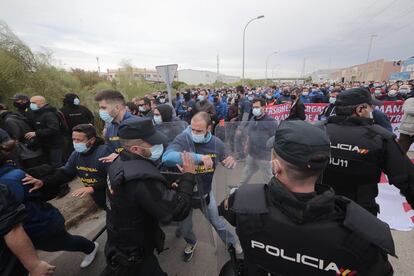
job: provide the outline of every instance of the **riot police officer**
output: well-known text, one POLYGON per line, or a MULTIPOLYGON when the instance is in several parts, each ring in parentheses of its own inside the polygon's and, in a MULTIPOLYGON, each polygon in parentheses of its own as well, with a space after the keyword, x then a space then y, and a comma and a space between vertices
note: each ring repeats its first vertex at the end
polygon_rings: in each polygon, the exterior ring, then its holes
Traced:
POLYGON ((358 271, 358 275, 392 275, 392 268, 387 259, 387 254, 395 254, 394 245, 389 227, 351 200, 336 195, 329 186, 315 185, 318 178, 329 161, 330 143, 328 136, 324 131, 303 121, 282 121, 275 135, 272 152, 272 169, 275 176, 268 184, 247 184, 242 186, 221 203, 219 211, 236 229, 244 251, 243 275, 355 275, 358 271))
POLYGON ((370 212, 375 215, 379 212, 379 207, 374 200, 378 194, 378 185, 382 170, 388 177, 389 183, 397 187, 406 198, 409 203, 414 207, 414 167, 406 155, 401 149, 395 140, 395 135, 378 125, 374 124, 373 117, 373 106, 377 100, 373 99, 368 90, 361 88, 354 88, 343 92, 339 94, 335 103, 336 109, 336 116, 329 117, 325 126, 331 141, 332 156, 329 164, 322 177, 322 182, 331 185, 337 194, 345 196, 355 201, 370 212))
POLYGON ((161 133, 156 131, 151 120, 147 118, 134 118, 121 124, 118 131, 121 145, 124 149, 119 156, 111 165, 108 172, 107 209, 107 229, 108 237, 105 252, 107 260, 107 266, 101 275, 165 275, 153 253, 155 248, 160 253, 164 248, 164 234, 159 226, 159 222, 168 223, 172 220, 181 220, 188 216, 191 206, 191 198, 193 189, 195 168, 194 161, 188 153, 182 153, 184 175, 180 178, 178 189, 174 191, 168 188, 168 184, 153 162, 159 160, 163 152, 163 145, 168 139, 161 133))

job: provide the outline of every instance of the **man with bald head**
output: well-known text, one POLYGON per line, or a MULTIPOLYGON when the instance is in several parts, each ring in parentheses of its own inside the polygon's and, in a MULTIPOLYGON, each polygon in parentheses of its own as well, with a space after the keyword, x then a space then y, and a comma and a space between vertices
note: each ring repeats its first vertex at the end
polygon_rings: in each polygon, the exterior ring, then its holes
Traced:
POLYGON ((64 141, 63 134, 60 127, 60 120, 56 108, 49 105, 43 96, 33 96, 30 100, 30 108, 33 112, 32 124, 34 131, 26 133, 25 138, 28 139, 35 139, 39 143, 49 160, 49 164, 54 167, 57 168, 63 165, 63 155, 64 141))
MULTIPOLYGON (((197 112, 191 120, 191 125, 180 134, 176 136, 172 143, 170 143, 162 158, 164 166, 169 167, 174 167, 183 163, 180 153, 187 152, 192 154, 197 164, 196 172, 196 176, 198 183, 196 187, 193 191, 192 200, 193 209, 200 209, 212 225, 224 243, 233 245, 237 254, 242 254, 242 249, 240 245, 222 217, 219 217, 215 197, 212 191, 212 185, 214 173, 217 165, 220 163, 225 167, 232 170, 236 165, 235 159, 226 152, 224 143, 217 137, 212 134, 212 129, 213 125, 210 115, 206 112, 197 112), (202 208, 203 204, 204 202, 207 208, 202 208)), ((176 235, 184 238, 187 243, 183 255, 183 260, 187 262, 191 260, 195 249, 197 245, 197 238, 193 230, 192 215, 192 209, 189 214, 184 220, 180 222, 176 235)))

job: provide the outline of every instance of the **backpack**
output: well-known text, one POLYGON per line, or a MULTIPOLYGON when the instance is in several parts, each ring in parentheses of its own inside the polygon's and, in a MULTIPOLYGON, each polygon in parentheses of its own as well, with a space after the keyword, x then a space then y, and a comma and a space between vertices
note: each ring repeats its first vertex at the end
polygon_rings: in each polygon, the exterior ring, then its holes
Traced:
POLYGON ((65 116, 63 112, 59 110, 56 111, 56 112, 58 119, 59 123, 59 127, 62 132, 66 132, 71 131, 69 127, 68 123, 65 116))

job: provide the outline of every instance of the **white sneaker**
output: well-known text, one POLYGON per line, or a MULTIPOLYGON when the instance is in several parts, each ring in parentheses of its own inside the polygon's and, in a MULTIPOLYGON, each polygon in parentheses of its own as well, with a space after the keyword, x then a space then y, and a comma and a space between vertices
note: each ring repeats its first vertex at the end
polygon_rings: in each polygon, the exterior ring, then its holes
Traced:
POLYGON ((80 265, 81 268, 85 268, 89 266, 94 260, 97 252, 98 250, 99 244, 96 242, 94 242, 95 246, 94 250, 89 254, 85 256, 81 264, 80 265))
POLYGON ((238 256, 239 255, 243 254, 243 250, 240 244, 238 243, 237 242, 234 246, 235 252, 238 256))
POLYGON ((197 246, 197 242, 193 245, 189 243, 187 243, 185 248, 184 251, 184 260, 185 262, 189 262, 190 261, 197 246))

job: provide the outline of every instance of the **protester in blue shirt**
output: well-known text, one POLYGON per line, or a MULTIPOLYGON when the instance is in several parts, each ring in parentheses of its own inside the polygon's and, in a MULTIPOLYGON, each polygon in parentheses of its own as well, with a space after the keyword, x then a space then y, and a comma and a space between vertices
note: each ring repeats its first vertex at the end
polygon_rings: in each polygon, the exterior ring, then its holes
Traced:
POLYGON ((238 114, 239 118, 239 121, 248 121, 250 116, 251 110, 251 105, 252 105, 249 99, 249 97, 253 97, 251 96, 247 96, 245 95, 245 91, 243 86, 237 86, 236 89, 239 99, 239 110, 238 114))
POLYGON ((26 176, 25 172, 17 168, 12 164, 6 162, 8 153, 0 148, 0 182, 8 187, 18 202, 24 204, 27 212, 27 216, 23 221, 23 227, 36 249, 50 252, 61 251, 80 251, 87 254, 81 264, 82 268, 89 266, 94 260, 99 245, 81 236, 72 235, 66 231, 64 224, 64 218, 57 208, 48 203, 42 201, 42 194, 32 185, 23 185, 22 181, 26 176))
MULTIPOLYGON (((200 208, 202 199, 206 201, 207 209, 201 208, 201 210, 213 226, 222 240, 227 244, 233 244, 238 254, 242 252, 241 246, 236 242, 235 236, 229 230, 223 218, 218 216, 217 207, 214 195, 212 191, 212 182, 216 166, 220 162, 227 168, 234 168, 236 164, 235 160, 226 153, 224 143, 218 138, 212 135, 212 122, 210 116, 205 112, 200 112, 195 114, 191 121, 191 125, 184 132, 177 136, 174 140, 168 147, 162 158, 163 165, 169 167, 176 167, 177 164, 182 165, 181 155, 184 151, 193 153, 198 166, 196 172, 199 182, 193 194, 193 199, 199 206, 193 206, 193 208, 200 208)), ((184 252, 184 260, 189 261, 192 257, 197 244, 197 239, 193 231, 192 220, 192 211, 189 216, 181 222, 177 234, 182 235, 187 243, 184 252)))
POLYGON ((192 97, 191 91, 189 90, 188 89, 184 95, 183 94, 184 101, 182 102, 181 109, 180 107, 177 111, 177 116, 188 123, 190 122, 193 112, 193 111, 195 108, 195 101, 192 97))
POLYGON ((311 99, 311 103, 323 103, 324 101, 325 96, 321 90, 318 87, 314 86, 314 88, 313 86, 309 95, 311 99))
POLYGON ((122 149, 120 142, 119 143, 118 130, 119 126, 121 123, 136 117, 134 116, 126 110, 124 96, 120 92, 113 90, 103 90, 95 95, 95 101, 97 101, 99 105, 99 116, 106 124, 104 131, 104 135, 106 143, 112 153, 106 157, 100 159, 100 161, 107 162, 111 162, 117 157, 119 153, 122 149))
POLYGON ((228 108, 227 103, 222 101, 220 95, 216 95, 213 100, 216 111, 217 121, 227 118, 228 108))
POLYGON ((72 138, 74 149, 68 160, 64 166, 38 179, 28 176, 22 181, 26 184, 32 184, 36 187, 44 187, 51 188, 58 183, 66 183, 73 180, 77 176, 84 185, 84 187, 78 189, 73 192, 71 196, 78 197, 84 197, 88 193, 100 208, 105 209, 106 203, 106 198, 105 194, 107 183, 107 171, 109 164, 98 161, 101 158, 108 156, 111 152, 108 147, 104 142, 102 138, 98 137, 94 126, 87 124, 80 124, 73 128, 72 138))
POLYGON ((306 87, 304 87, 300 97, 301 102, 305 104, 310 103, 311 101, 311 99, 309 95, 309 89, 306 87))
POLYGON ((253 116, 249 122, 246 130, 247 140, 244 144, 244 150, 247 154, 246 163, 240 182, 241 185, 248 183, 253 175, 260 169, 262 171, 265 181, 271 180, 272 174, 270 163, 270 152, 266 146, 266 142, 275 132, 278 125, 276 120, 265 113, 265 99, 257 98, 253 100, 253 116))

